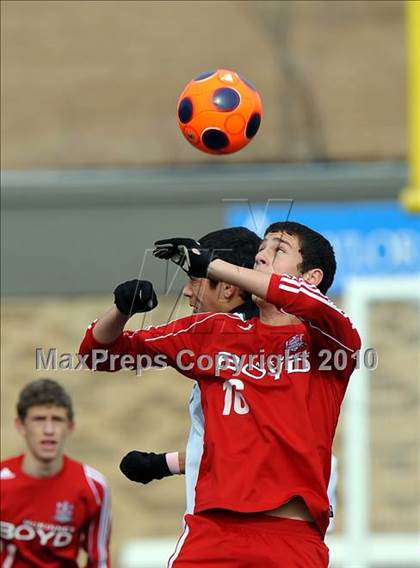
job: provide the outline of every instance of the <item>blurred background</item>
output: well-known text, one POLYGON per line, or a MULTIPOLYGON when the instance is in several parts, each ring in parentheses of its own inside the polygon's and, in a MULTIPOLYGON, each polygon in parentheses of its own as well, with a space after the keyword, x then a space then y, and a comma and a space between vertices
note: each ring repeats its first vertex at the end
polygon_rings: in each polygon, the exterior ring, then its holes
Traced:
POLYGON ((245 225, 260 233, 270 221, 286 218, 287 209, 278 199, 294 200, 290 219, 306 223, 332 239, 340 265, 332 295, 361 328, 365 346, 377 349, 378 369, 354 374, 335 443, 339 474, 335 528, 330 541, 333 567, 418 566, 420 515, 419 307, 420 223, 416 207, 406 208, 400 197, 403 188, 420 189, 419 156, 413 132, 419 128, 420 90, 413 60, 407 11, 419 22, 419 2, 387 1, 93 1, 6 1, 1 2, 2 332, 2 458, 23 448, 13 425, 18 392, 27 381, 47 375, 63 383, 75 400, 77 425, 68 454, 100 470, 109 480, 113 503, 112 561, 120 568, 151 568, 161 565, 180 531, 185 497, 182 476, 138 487, 118 472, 120 457, 129 450, 171 451, 184 449, 189 425, 187 407, 191 383, 174 371, 148 372, 138 378, 127 372, 112 375, 60 370, 35 371, 35 348, 56 348, 59 353, 75 353, 88 323, 109 307, 116 284, 137 276, 141 267, 160 292, 160 307, 144 321, 137 315, 132 326, 163 322, 170 316, 189 313, 182 299, 175 307, 182 277, 169 286, 165 268, 147 252, 155 239, 177 234, 196 237, 224 226, 245 225), (176 122, 176 101, 184 85, 200 72, 219 67, 234 69, 255 83, 263 99, 264 116, 260 131, 248 147, 233 156, 214 157, 197 151, 182 138, 176 122))

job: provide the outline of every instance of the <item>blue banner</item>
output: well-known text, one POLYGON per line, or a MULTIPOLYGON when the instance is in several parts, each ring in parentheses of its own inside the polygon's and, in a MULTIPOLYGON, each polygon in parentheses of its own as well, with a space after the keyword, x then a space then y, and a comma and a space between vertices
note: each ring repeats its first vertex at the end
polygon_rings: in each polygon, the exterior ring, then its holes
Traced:
POLYGON ((287 219, 304 224, 321 233, 330 241, 334 248, 337 260, 337 271, 334 284, 331 291, 337 293, 342 289, 344 279, 350 276, 399 276, 420 273, 420 215, 406 213, 396 201, 385 201, 294 203, 290 210, 290 201, 254 205, 249 203, 229 206, 226 210, 225 227, 244 226, 263 236, 265 230, 271 223, 287 219))

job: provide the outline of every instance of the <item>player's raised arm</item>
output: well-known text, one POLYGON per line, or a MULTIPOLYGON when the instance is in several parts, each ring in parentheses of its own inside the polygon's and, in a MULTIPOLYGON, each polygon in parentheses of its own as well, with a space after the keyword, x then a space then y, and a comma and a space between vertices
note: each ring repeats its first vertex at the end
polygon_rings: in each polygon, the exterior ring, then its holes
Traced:
POLYGON ((153 253, 156 258, 163 260, 170 260, 181 267, 190 277, 203 278, 207 277, 217 281, 223 281, 236 286, 261 298, 265 298, 267 291, 270 279, 269 275, 232 264, 217 258, 214 254, 201 248, 199 242, 189 238, 171 238, 162 240, 156 242, 153 253))
POLYGON ((287 274, 270 274, 248 269, 236 267, 220 260, 215 260, 210 263, 208 272, 209 276, 215 279, 221 279, 242 288, 276 306, 280 311, 297 317, 302 320, 306 321, 323 336, 324 343, 334 349, 344 348, 348 353, 353 353, 360 349, 361 345, 359 334, 346 314, 336 306, 314 285, 307 282, 304 277, 298 277, 287 274))
POLYGON ((276 306, 280 311, 297 317, 308 322, 324 337, 326 345, 332 344, 332 348, 342 348, 352 353, 360 349, 361 344, 359 335, 347 315, 330 301, 311 280, 317 282, 318 278, 322 278, 322 270, 317 274, 317 269, 311 270, 301 276, 295 276, 288 274, 276 274, 236 267, 217 258, 209 264, 208 275, 216 280, 221 279, 238 286, 276 306))
POLYGON ((320 291, 317 287, 306 282, 304 278, 291 276, 287 274, 273 274, 271 276, 266 297, 267 302, 275 305, 282 311, 293 315, 309 323, 314 329, 324 336, 326 343, 335 344, 335 348, 342 348, 351 353, 360 349, 361 343, 359 335, 348 316, 324 295, 320 291))
POLYGON ((133 314, 147 312, 155 308, 158 303, 152 284, 148 281, 138 280, 132 280, 120 284, 114 291, 115 305, 101 317, 90 325, 79 348, 79 354, 89 356, 87 362, 88 366, 96 370, 118 370, 122 367, 120 361, 115 361, 112 369, 110 365, 110 355, 114 354, 127 355, 133 357, 136 353, 136 347, 132 332, 123 333, 126 324, 133 314))
POLYGON ((236 266, 217 258, 212 258, 207 251, 200 249, 200 244, 189 239, 176 238, 157 241, 154 254, 157 258, 170 259, 178 264, 191 276, 206 276, 217 281, 223 281, 236 286, 275 306, 282 312, 307 321, 322 334, 326 343, 335 343, 335 348, 343 348, 352 353, 360 348, 360 338, 347 316, 332 303, 322 292, 327 290, 332 283, 335 270, 335 262, 334 253, 329 242, 321 235, 305 227, 298 226, 296 235, 284 228, 284 224, 275 224, 267 229, 265 237, 255 258, 255 270, 236 266))
POLYGON ((124 326, 132 314, 151 310, 158 304, 152 285, 148 282, 135 280, 119 285, 115 291, 115 306, 103 316, 89 325, 79 349, 79 353, 88 367, 96 371, 118 371, 122 369, 140 370, 146 368, 171 366, 180 370, 187 376, 193 378, 196 358, 201 352, 202 345, 208 343, 214 331, 214 324, 220 327, 221 321, 217 322, 217 314, 197 314, 171 321, 159 326, 151 326, 146 329, 125 330, 124 326), (133 301, 133 291, 135 296, 133 301))

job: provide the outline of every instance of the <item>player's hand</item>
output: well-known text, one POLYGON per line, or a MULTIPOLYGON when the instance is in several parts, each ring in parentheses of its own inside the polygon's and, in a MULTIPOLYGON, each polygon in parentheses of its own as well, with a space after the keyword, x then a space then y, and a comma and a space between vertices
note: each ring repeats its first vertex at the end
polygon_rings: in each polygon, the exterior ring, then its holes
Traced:
POLYGON ((144 280, 131 280, 118 285, 114 292, 115 303, 119 311, 126 316, 130 316, 136 313, 147 312, 153 309, 159 304, 151 282, 144 280))
POLYGON ((146 484, 155 479, 161 479, 165 477, 173 475, 168 467, 165 453, 159 454, 145 452, 133 450, 126 454, 120 463, 120 470, 130 480, 144 484, 146 484))
POLYGON ((167 239, 159 240, 154 243, 155 248, 152 254, 159 259, 170 260, 179 266, 191 277, 207 277, 208 264, 215 258, 207 251, 202 248, 199 242, 189 238, 169 238, 167 239))

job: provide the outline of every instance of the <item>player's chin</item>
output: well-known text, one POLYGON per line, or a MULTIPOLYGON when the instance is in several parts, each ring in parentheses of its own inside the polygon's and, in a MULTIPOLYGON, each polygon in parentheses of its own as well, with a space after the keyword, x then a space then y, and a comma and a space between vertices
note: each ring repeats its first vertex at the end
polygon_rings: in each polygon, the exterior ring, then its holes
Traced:
POLYGON ((56 447, 46 448, 39 448, 37 452, 36 453, 36 457, 40 460, 45 462, 49 462, 55 460, 58 456, 60 454, 60 450, 59 446, 54 446, 56 447))
POLYGON ((58 453, 46 455, 44 451, 43 453, 40 453, 36 456, 39 462, 41 462, 45 464, 48 464, 55 461, 59 457, 58 454, 58 453))

